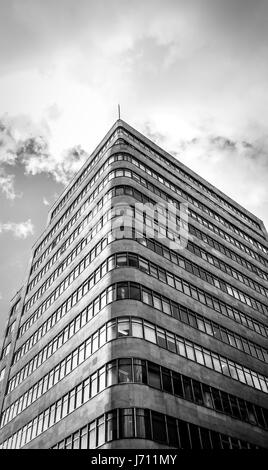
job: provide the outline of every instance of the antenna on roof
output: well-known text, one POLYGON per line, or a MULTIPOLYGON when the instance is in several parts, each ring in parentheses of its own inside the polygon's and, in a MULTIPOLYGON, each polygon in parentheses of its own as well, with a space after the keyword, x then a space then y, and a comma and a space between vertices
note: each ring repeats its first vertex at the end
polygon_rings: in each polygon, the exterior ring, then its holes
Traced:
POLYGON ((118 118, 120 121, 121 118, 121 116, 120 113, 121 115, 120 110, 120 104, 118 104, 118 118))

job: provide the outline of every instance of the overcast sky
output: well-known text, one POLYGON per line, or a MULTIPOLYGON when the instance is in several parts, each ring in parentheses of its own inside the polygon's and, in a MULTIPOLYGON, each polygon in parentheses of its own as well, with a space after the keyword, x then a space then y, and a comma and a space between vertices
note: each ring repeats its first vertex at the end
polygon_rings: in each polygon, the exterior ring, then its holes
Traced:
POLYGON ((117 103, 121 104, 122 118, 179 158, 183 162, 258 216, 268 225, 268 27, 268 2, 264 0, 97 0, 0 0, 0 339, 8 312, 10 299, 20 287, 25 276, 32 245, 45 227, 48 208, 117 118, 117 103))

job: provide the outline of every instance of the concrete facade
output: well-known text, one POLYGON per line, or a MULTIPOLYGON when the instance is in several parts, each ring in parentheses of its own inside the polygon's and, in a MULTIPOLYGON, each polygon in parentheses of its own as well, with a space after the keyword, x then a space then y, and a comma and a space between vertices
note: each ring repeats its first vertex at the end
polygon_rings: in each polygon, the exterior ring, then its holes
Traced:
MULTIPOLYGON (((0 363, 0 448, 98 447, 103 448, 160 448, 171 447, 194 448, 222 448, 268 447, 268 378, 268 320, 268 236, 262 221, 225 195, 121 120, 118 120, 51 209, 48 216, 47 228, 34 245, 27 275, 22 288, 12 301, 0 363), (203 239, 190 233, 189 240, 201 250, 227 266, 225 270, 188 250, 178 250, 177 255, 183 259, 183 266, 142 244, 133 237, 109 240, 109 233, 114 226, 105 219, 101 226, 101 217, 116 204, 135 205, 139 201, 123 188, 130 188, 156 204, 163 202, 162 193, 179 204, 186 199, 172 185, 198 202, 188 201, 188 208, 207 221, 204 225, 189 215, 189 224, 202 232, 203 239), (63 305, 82 285, 86 285, 94 272, 94 278, 87 292, 81 287, 72 307, 55 320, 55 312, 65 311, 63 305), (188 321, 163 311, 167 302, 187 311, 188 321), (168 274, 197 289, 199 298, 192 288, 187 293, 168 283, 168 274), (52 275, 53 280, 27 311, 25 306, 29 300, 52 275), (32 317, 62 283, 60 294, 39 316, 32 317), (212 282, 188 269, 187 265, 196 265, 211 276, 212 282), (94 255, 84 270, 82 261, 104 239, 105 243, 94 255), (60 272, 56 271, 81 242, 83 247, 60 272), (55 255, 55 260, 30 290, 31 282, 55 255), (227 256, 207 242, 207 235, 232 254, 227 256), (144 288, 153 293, 153 306, 144 302, 144 288), (143 378, 137 379, 137 360, 144 361, 143 378), (82 320, 83 312, 93 303, 94 316, 82 320), (115 298, 110 301, 107 293, 102 292, 114 285, 115 298), (125 282, 129 293, 126 298, 118 297, 125 282), (150 275, 141 268, 142 259, 150 264, 150 275), (33 342, 17 360, 16 355, 29 341, 33 342), (131 285, 139 289, 138 299, 131 296, 131 285), (137 266, 131 265, 130 254, 138 256, 137 266), (36 340, 33 336, 43 325, 47 326, 36 340), (207 350, 212 362, 201 363, 197 351, 209 362, 207 350), (213 299, 213 306, 203 302, 204 295, 213 299), (113 384, 108 379, 112 367, 116 378, 113 384), (60 235, 77 212, 77 220, 60 235), (119 265, 119 254, 125 255, 128 261, 119 265), (91 211, 102 203, 102 209, 90 216, 91 211), (131 329, 120 330, 124 319, 131 329), (171 386, 165 389, 164 380, 168 375, 171 386), (124 366, 122 359, 131 359, 131 366, 124 366), (182 384, 182 396, 178 392, 178 376, 182 384), (21 329, 31 317, 33 322, 28 328, 21 329), (168 341, 170 337, 176 345, 172 351, 168 341), (56 347, 48 345, 54 338, 58 338, 56 347), (160 372, 161 379, 152 373, 153 367, 160 372), (108 267, 99 273, 98 268, 105 263, 108 267), (99 175, 89 188, 89 183, 99 171, 99 175), (80 262, 82 267, 78 275, 75 271, 80 262), (142 329, 140 338, 133 328, 142 329), (26 369, 32 360, 33 372, 26 369), (33 271, 40 256, 44 258, 33 271), (233 294, 222 287, 231 286, 233 294), (251 306, 244 296, 254 300, 251 306), (107 177, 114 170, 117 176, 107 177), (157 293, 160 299, 158 308, 156 302, 157 293), (87 439, 82 439, 83 432, 87 433, 87 439), (59 365, 66 359, 64 369, 59 365), (109 258, 115 265, 109 267, 109 258), (181 341, 186 352, 182 354, 181 341), (85 349, 83 360, 79 355, 85 349), (20 371, 25 368, 24 379, 20 371), (160 173, 162 180, 155 180, 160 173), (221 306, 215 309, 215 301, 221 306), (161 440, 161 431, 166 437, 161 440), (158 278, 153 276, 156 269, 158 278)), ((171 252, 168 239, 160 238, 157 243, 171 252)), ((169 229, 175 231, 179 228, 171 223, 169 229)))

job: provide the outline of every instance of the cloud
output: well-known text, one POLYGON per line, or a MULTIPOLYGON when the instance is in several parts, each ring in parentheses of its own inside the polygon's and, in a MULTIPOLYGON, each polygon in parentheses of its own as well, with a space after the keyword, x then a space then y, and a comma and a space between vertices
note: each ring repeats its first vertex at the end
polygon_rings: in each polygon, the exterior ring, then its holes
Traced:
POLYGON ((25 239, 29 236, 33 235, 34 233, 34 227, 31 221, 31 219, 26 220, 28 221, 17 223, 13 222, 1 223, 0 221, 0 234, 6 232, 11 232, 14 237, 20 239, 25 239))
POLYGON ((14 184, 15 176, 10 174, 6 174, 6 173, 3 168, 0 167, 0 191, 4 194, 6 198, 10 200, 14 200, 14 199, 19 196, 15 194, 14 184))
POLYGON ((59 153, 52 153, 49 140, 50 132, 49 125, 45 122, 40 122, 37 126, 29 117, 23 116, 10 117, 4 116, 0 121, 0 133, 2 129, 3 138, 0 141, 0 147, 1 151, 0 158, 0 187, 2 191, 8 199, 14 199, 16 196, 14 188, 14 175, 6 174, 5 167, 9 165, 13 166, 19 163, 23 167, 26 175, 46 174, 50 176, 57 182, 66 185, 78 171, 89 156, 80 145, 74 146, 59 153))
POLYGON ((12 135, 11 126, 6 122, 6 118, 7 117, 3 116, 0 121, 0 164, 7 164, 11 165, 14 164, 16 157, 16 142, 14 136, 12 135))
POLYGON ((44 197, 43 198, 43 203, 45 206, 49 206, 50 204, 48 200, 44 197))
POLYGON ((17 150, 17 158, 23 165, 25 169, 25 173, 33 175, 44 173, 48 174, 54 178, 56 182, 66 185, 81 167, 88 157, 88 154, 79 146, 77 146, 67 150, 57 159, 54 155, 50 153, 49 145, 45 138, 41 136, 36 137, 32 137, 20 143, 17 150))

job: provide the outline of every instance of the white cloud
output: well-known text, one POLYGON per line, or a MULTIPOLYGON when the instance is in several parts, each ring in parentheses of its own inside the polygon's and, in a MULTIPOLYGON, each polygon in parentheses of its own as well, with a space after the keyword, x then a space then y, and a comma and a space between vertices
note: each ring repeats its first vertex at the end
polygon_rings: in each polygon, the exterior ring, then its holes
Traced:
POLYGON ((66 185, 81 167, 88 157, 88 154, 78 145, 66 150, 62 150, 60 153, 51 151, 49 142, 50 130, 49 126, 45 119, 41 120, 38 125, 28 117, 21 115, 16 116, 5 116, 0 119, 0 133, 2 132, 3 139, 0 134, 0 187, 8 199, 14 199, 16 196, 14 188, 14 175, 7 175, 5 169, 7 165, 21 164, 24 168, 25 174, 35 175, 40 174, 47 174, 53 177, 55 181, 66 185), (8 135, 8 139, 4 138, 8 135))
POLYGON ((238 200, 263 216, 267 207, 265 181, 268 177, 267 167, 262 163, 268 153, 268 147, 265 141, 268 131, 267 57, 268 33, 266 21, 268 9, 267 1, 223 0, 152 0, 129 2, 122 0, 79 0, 56 0, 27 0, 26 10, 20 0, 0 2, 0 46, 1 64, 0 93, 1 107, 10 113, 8 129, 0 135, 0 160, 10 164, 20 162, 27 174, 50 174, 56 181, 66 184, 85 160, 86 154, 81 149, 95 146, 103 136, 103 129, 108 129, 116 118, 116 105, 120 101, 123 118, 142 131, 147 121, 153 122, 155 129, 165 137, 161 143, 163 147, 182 151, 183 161, 238 200), (245 141, 253 143, 252 157, 237 144, 234 150, 228 150, 210 142, 210 136, 221 136, 225 139, 239 143, 245 141), (78 157, 69 149, 78 149, 77 144, 81 145, 78 157), (262 158, 254 158, 262 147, 262 158), (197 144, 190 143, 194 139, 199 139, 197 144))
POLYGON ((43 203, 45 206, 49 206, 50 204, 50 203, 44 196, 43 199, 43 203))
POLYGON ((6 232, 11 232, 14 236, 15 238, 24 239, 34 234, 34 227, 31 221, 31 219, 26 220, 28 221, 17 223, 14 222, 0 223, 0 234, 6 232))
POLYGON ((15 194, 14 184, 15 176, 10 174, 6 174, 6 173, 3 168, 0 167, 0 191, 5 195, 7 199, 12 200, 19 196, 15 194))

